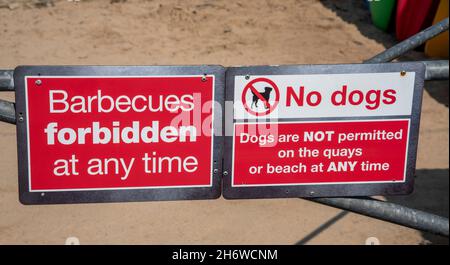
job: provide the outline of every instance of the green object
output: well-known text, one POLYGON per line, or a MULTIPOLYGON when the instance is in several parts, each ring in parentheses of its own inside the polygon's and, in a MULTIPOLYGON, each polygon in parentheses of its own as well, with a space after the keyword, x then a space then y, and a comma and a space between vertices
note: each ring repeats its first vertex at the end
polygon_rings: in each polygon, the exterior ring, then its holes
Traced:
POLYGON ((369 0, 370 8, 371 15, 373 24, 378 28, 384 31, 387 31, 388 29, 396 2, 396 0, 369 0))

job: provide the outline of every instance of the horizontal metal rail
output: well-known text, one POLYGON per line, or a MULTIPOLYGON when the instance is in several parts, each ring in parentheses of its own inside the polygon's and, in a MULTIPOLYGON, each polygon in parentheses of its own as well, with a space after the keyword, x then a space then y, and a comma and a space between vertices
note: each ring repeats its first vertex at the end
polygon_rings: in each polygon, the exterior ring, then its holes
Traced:
POLYGON ((330 206, 364 215, 408 227, 448 237, 449 235, 449 222, 447 218, 399 205, 394 203, 377 200, 369 197, 357 198, 313 198, 309 200, 330 206))
POLYGON ((388 49, 377 55, 363 62, 366 63, 378 63, 389 62, 393 60, 411 50, 423 44, 428 40, 449 29, 449 18, 446 18, 438 23, 424 30, 401 42, 388 49))
MULTIPOLYGON (((404 226, 449 237, 449 222, 447 218, 388 202, 381 201, 368 197, 363 198, 313 198, 309 200, 330 206, 350 211, 404 226)), ((379 63, 388 62, 421 45, 449 28, 449 20, 448 18, 405 40, 364 62, 367 63, 379 63)), ((425 80, 440 80, 449 78, 449 60, 443 60, 441 61, 423 61, 426 67, 425 80)), ((0 99, 0 121, 16 124, 14 103, 0 99)), ((14 91, 13 74, 13 70, 0 70, 0 91, 14 91)))

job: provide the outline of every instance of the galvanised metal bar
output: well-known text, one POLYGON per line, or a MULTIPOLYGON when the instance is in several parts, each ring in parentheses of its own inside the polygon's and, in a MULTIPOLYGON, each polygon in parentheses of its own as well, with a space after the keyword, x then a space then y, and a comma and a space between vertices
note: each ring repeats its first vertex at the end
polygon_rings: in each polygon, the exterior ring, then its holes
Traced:
POLYGON ((449 61, 447 60, 433 60, 431 61, 424 61, 422 62, 426 65, 425 80, 448 80, 449 78, 449 61))
POLYGON ((428 40, 449 29, 449 18, 446 18, 438 23, 422 31, 399 43, 379 54, 363 62, 366 63, 379 63, 388 62, 423 44, 428 40))
POLYGON ((0 70, 0 91, 14 91, 13 74, 13 70, 0 70))
POLYGON ((15 109, 14 103, 4 100, 0 99, 0 121, 7 122, 7 123, 16 124, 15 109))
POLYGON ((404 226, 448 237, 449 235, 449 222, 447 218, 403 206, 389 202, 381 201, 368 197, 354 198, 312 198, 311 201, 317 202, 322 204, 357 213, 378 219, 390 222, 404 226))

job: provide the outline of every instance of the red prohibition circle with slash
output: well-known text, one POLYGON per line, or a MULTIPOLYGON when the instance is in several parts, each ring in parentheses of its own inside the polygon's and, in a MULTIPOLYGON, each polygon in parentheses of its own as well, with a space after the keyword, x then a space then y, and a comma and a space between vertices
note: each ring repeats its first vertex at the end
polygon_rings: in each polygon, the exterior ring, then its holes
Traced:
POLYGON ((248 83, 245 87, 242 94, 242 103, 246 111, 251 114, 257 116, 262 116, 267 115, 273 111, 277 106, 279 102, 279 99, 280 95, 279 90, 275 83, 271 80, 267 78, 256 78, 248 83), (269 102, 268 98, 266 99, 254 86, 254 84, 259 82, 263 82, 269 85, 272 87, 275 93, 275 100, 272 106, 269 102), (266 111, 262 112, 257 112, 252 110, 247 103, 246 96, 246 95, 249 90, 251 91, 253 95, 257 96, 259 100, 261 100, 265 107, 266 107, 266 111))

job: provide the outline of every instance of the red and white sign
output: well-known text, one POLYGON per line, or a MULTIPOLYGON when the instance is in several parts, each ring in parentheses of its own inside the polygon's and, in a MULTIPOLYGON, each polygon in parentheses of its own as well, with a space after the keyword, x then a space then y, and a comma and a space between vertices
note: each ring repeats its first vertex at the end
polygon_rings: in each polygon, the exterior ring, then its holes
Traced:
POLYGON ((235 76, 234 96, 235 104, 234 119, 241 119, 255 118, 255 116, 263 116, 267 118, 291 118, 352 117, 393 116, 410 115, 412 110, 413 90, 415 78, 415 72, 408 72, 403 76, 396 72, 390 73, 333 74, 297 75, 269 75, 263 76, 255 75, 249 80, 244 76, 235 76), (267 108, 265 102, 268 102, 271 108, 267 108), (253 93, 248 93, 250 86, 253 93))
POLYGON ((208 187, 212 186, 213 146, 212 128, 213 122, 214 76, 151 76, 147 77, 113 76, 60 76, 26 76, 25 81, 26 105, 26 118, 28 137, 28 172, 30 192, 136 189, 172 187, 208 187), (210 102, 209 108, 204 102, 210 102))

